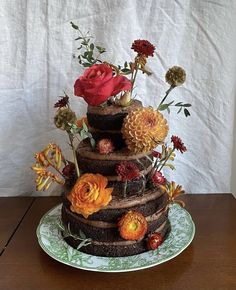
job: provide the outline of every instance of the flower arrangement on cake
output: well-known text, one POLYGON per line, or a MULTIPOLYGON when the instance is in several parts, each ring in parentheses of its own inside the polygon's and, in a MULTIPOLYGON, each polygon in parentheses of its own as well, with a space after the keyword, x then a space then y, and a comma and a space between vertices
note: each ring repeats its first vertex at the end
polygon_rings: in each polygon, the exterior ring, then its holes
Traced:
POLYGON ((151 76, 151 72, 147 68, 148 59, 154 56, 156 47, 147 40, 135 40, 131 47, 135 55, 133 60, 125 61, 123 65, 117 65, 101 59, 106 50, 92 42, 89 33, 83 34, 77 25, 71 23, 72 27, 79 33, 76 39, 79 43, 78 54, 74 56, 85 69, 83 74, 74 82, 74 95, 83 99, 88 104, 87 115, 79 118, 70 106, 70 98, 66 93, 54 104, 55 112, 54 120, 55 126, 67 134, 74 160, 66 160, 57 144, 51 143, 42 151, 35 154, 36 163, 32 167, 36 174, 36 189, 40 191, 47 190, 53 182, 63 185, 64 190, 60 229, 64 238, 69 245, 84 252, 100 256, 127 256, 158 248, 161 243, 165 240, 171 230, 168 218, 168 210, 171 203, 176 202, 184 207, 184 203, 176 198, 185 191, 173 181, 168 181, 163 173, 163 168, 175 169, 173 163, 177 151, 183 154, 187 150, 180 137, 172 135, 169 143, 166 139, 169 132, 169 126, 163 111, 170 113, 171 109, 176 108, 178 113, 183 112, 186 117, 190 116, 189 108, 191 104, 173 100, 167 102, 170 92, 185 82, 186 76, 185 70, 178 66, 174 66, 167 71, 165 77, 166 82, 169 86, 164 97, 160 98, 159 103, 156 107, 143 107, 142 103, 135 98, 136 84, 140 73, 151 76))

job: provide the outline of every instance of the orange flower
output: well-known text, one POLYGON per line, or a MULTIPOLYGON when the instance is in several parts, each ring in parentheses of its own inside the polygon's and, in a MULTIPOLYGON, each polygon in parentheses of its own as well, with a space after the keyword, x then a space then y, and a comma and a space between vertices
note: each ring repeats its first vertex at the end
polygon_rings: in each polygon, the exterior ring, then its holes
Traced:
POLYGON ((82 118, 77 120, 76 123, 76 124, 78 128, 82 128, 83 126, 83 121, 88 127, 88 124, 87 117, 82 117, 82 118))
POLYGON ((146 219, 140 212, 136 211, 129 211, 129 212, 122 216, 122 217, 118 223, 118 227, 120 232, 121 237, 126 240, 137 240, 143 238, 147 231, 148 225, 146 219))
POLYGON ((107 178, 99 174, 86 173, 79 178, 67 198, 71 203, 71 208, 70 206, 71 211, 76 213, 81 214, 86 218, 90 215, 98 211, 102 208, 106 206, 110 202, 112 198, 111 194, 114 188, 106 188, 108 182, 107 178))
POLYGON ((167 192, 167 193, 169 197, 169 201, 170 203, 174 202, 180 204, 183 208, 185 205, 185 203, 184 202, 180 200, 176 200, 176 196, 177 197, 180 195, 185 193, 185 191, 183 190, 181 185, 177 185, 173 180, 172 182, 168 183, 164 186, 161 185, 160 187, 167 192))

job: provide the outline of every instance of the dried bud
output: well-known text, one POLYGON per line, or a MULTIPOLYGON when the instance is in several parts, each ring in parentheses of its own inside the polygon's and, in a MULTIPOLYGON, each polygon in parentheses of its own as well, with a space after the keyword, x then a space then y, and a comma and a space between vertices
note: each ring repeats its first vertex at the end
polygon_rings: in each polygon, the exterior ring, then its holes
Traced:
POLYGON ((180 67, 176 66, 174 66, 168 70, 165 76, 166 82, 172 86, 173 87, 179 86, 181 85, 185 82, 186 78, 186 74, 184 69, 180 67))
POLYGON ((97 150, 98 150, 100 154, 108 154, 114 151, 114 147, 113 142, 109 139, 101 139, 97 144, 97 150))
POLYGON ((132 92, 128 91, 126 92, 120 97, 119 104, 120 105, 124 107, 128 106, 129 104, 130 106, 131 100, 131 93, 132 92))
POLYGON ((56 126, 58 128, 62 130, 69 130, 69 126, 68 123, 74 123, 76 120, 76 116, 74 112, 70 109, 66 107, 62 107, 57 111, 55 116, 54 117, 54 123, 56 126))

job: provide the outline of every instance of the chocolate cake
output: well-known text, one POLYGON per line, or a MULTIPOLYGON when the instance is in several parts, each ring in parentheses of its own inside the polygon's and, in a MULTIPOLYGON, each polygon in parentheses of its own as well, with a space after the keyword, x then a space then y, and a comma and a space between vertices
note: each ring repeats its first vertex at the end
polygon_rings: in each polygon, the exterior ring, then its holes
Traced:
POLYGON ((71 210, 71 203, 65 194, 64 197, 62 211, 62 221, 65 227, 69 227, 72 235, 65 237, 66 242, 76 249, 82 241, 72 236, 78 237, 81 231, 86 238, 91 239, 91 243, 86 246, 80 248, 80 251, 93 255, 114 257, 117 256, 127 256, 141 253, 147 251, 147 236, 156 232, 165 240, 170 230, 170 223, 168 219, 168 196, 165 190, 157 187, 152 187, 148 182, 151 173, 153 169, 153 161, 152 152, 148 152, 135 154, 128 150, 122 137, 121 130, 124 119, 130 111, 143 107, 140 101, 134 101, 129 107, 123 107, 111 105, 104 108, 88 106, 88 110, 87 114, 89 130, 97 141, 101 140, 105 137, 109 137, 112 141, 116 150, 108 154, 101 154, 92 148, 88 140, 81 141, 77 149, 77 158, 79 167, 83 174, 87 173, 100 174, 106 177, 108 181, 108 187, 113 188, 111 201, 108 205, 96 212, 86 217, 71 210), (144 216, 147 222, 147 229, 144 236, 136 240, 128 240, 121 237, 118 226, 119 221, 127 212, 139 212, 144 216), (136 165, 140 173, 140 177, 126 182, 120 180, 116 170, 117 165, 125 161, 131 162, 136 165))

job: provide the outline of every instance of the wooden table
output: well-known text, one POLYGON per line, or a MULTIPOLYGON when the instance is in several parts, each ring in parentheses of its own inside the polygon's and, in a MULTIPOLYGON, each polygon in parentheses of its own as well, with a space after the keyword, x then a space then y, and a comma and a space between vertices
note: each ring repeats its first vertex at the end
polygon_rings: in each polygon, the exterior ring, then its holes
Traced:
POLYGON ((39 248, 35 232, 39 221, 43 214, 60 202, 60 197, 22 198, 0 198, 0 290, 29 290, 64 289, 68 290, 83 289, 93 290, 98 289, 125 289, 160 290, 164 289, 175 290, 236 290, 236 201, 231 194, 212 194, 210 195, 187 195, 182 198, 186 203, 186 208, 191 214, 196 226, 196 234, 192 243, 185 251, 175 258, 163 264, 142 271, 125 273, 101 273, 79 270, 60 263, 51 258, 39 248))

